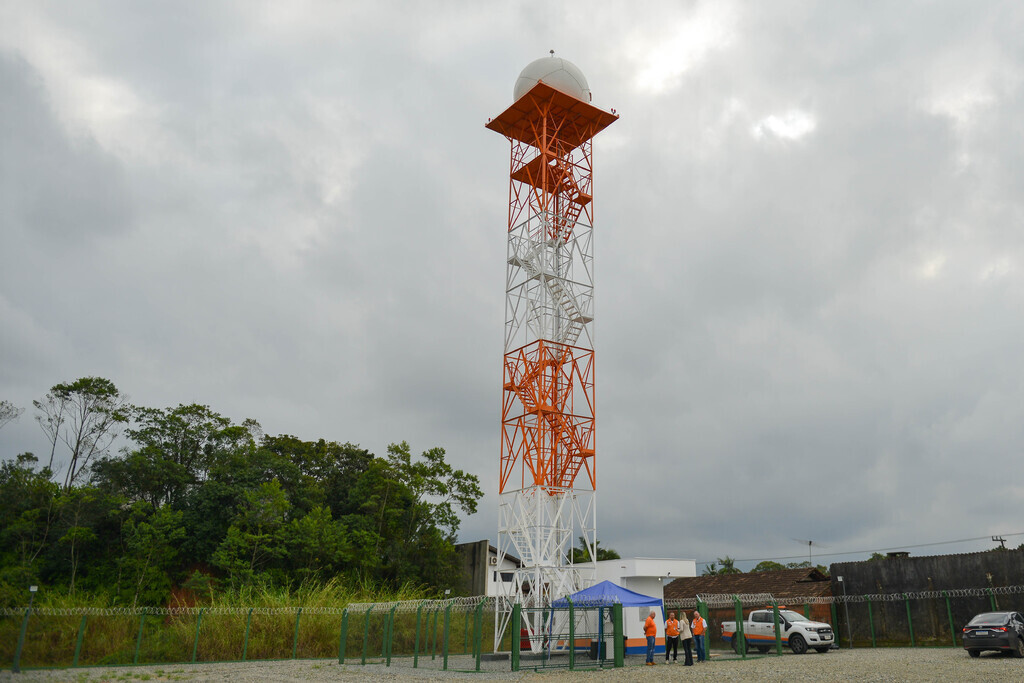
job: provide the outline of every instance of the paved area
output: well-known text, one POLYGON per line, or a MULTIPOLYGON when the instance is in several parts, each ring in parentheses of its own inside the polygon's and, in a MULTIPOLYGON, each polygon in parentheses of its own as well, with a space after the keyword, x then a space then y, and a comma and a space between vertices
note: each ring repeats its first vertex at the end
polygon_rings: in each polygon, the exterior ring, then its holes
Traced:
MULTIPOLYGON (((1024 680, 1024 660, 989 653, 972 660, 963 650, 949 648, 847 649, 817 654, 754 657, 745 661, 721 658, 691 667, 659 661, 657 666, 645 667, 638 658, 630 658, 625 669, 526 671, 514 673, 507 670, 507 662, 492 661, 483 673, 468 673, 411 668, 411 662, 393 662, 391 669, 378 665, 339 664, 329 660, 286 661, 80 669, 74 670, 28 671, 15 676, 8 669, 0 673, 0 681, 68 681, 81 683, 99 681, 202 681, 240 683, 252 681, 400 681, 467 680, 544 681, 548 680, 621 681, 776 681, 789 683, 799 681, 867 681, 871 682, 1024 680)), ((473 664, 469 658, 451 658, 449 666, 471 668, 473 664)))

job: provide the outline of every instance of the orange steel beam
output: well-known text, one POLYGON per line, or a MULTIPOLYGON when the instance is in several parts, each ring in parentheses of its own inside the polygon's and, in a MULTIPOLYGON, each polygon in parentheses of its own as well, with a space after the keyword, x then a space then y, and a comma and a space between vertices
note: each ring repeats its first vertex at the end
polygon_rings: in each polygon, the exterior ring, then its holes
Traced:
POLYGON ((503 492, 510 484, 517 488, 533 485, 561 489, 573 487, 580 469, 585 470, 591 489, 596 485, 595 453, 594 376, 594 351, 586 349, 539 340, 505 355, 501 459, 499 491, 503 492), (512 478, 518 464, 521 476, 518 482, 512 478))

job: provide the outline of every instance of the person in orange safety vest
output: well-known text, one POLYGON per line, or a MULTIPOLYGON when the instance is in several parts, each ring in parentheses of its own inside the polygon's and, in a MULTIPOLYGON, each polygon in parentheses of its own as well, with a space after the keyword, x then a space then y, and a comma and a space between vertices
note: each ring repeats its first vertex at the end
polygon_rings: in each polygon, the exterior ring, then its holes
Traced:
POLYGON ((694 618, 691 625, 697 657, 697 663, 707 661, 707 656, 705 648, 705 633, 707 626, 706 622, 697 610, 694 610, 693 615, 694 618))
POLYGON ((656 612, 652 609, 644 624, 644 631, 647 642, 646 665, 650 666, 654 665, 654 656, 656 633, 657 629, 655 619, 656 612))
POLYGON ((674 612, 670 612, 669 617, 665 625, 665 659, 668 663, 670 650, 672 651, 672 662, 677 661, 679 637, 679 623, 674 612))

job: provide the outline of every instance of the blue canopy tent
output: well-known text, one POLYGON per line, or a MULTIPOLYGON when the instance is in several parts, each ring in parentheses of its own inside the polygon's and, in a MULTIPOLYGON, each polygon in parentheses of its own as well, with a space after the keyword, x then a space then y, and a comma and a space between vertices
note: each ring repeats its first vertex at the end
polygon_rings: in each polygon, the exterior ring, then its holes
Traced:
POLYGON ((662 599, 641 594, 622 587, 606 580, 578 592, 566 598, 561 598, 553 602, 551 606, 564 608, 569 606, 568 598, 572 601, 573 607, 607 607, 617 603, 626 606, 662 606, 662 599))
MULTIPOLYGON (((620 604, 624 607, 660 607, 664 618, 663 599, 640 594, 606 580, 578 592, 570 596, 561 598, 552 602, 552 608, 568 608, 570 599, 574 608, 610 607, 615 604, 620 604)), ((627 647, 626 652, 630 654, 643 651, 646 647, 627 647)), ((599 639, 603 643, 603 619, 599 629, 600 634, 599 639)), ((657 652, 663 652, 664 645, 657 647, 657 652)))

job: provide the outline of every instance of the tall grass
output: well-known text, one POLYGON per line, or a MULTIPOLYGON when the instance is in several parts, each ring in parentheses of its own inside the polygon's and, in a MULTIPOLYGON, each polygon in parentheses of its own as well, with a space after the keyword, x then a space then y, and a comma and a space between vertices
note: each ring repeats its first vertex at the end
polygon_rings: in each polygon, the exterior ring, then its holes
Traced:
MULTIPOLYGON (((437 597, 425 587, 408 584, 395 589, 373 583, 335 579, 320 583, 307 583, 294 588, 276 588, 266 584, 247 585, 237 589, 195 596, 195 601, 170 607, 235 608, 231 614, 121 615, 86 616, 78 666, 132 664, 138 647, 138 663, 171 663, 192 661, 194 650, 196 661, 231 661, 245 659, 280 659, 294 656, 301 658, 337 657, 342 615, 338 614, 315 614, 318 608, 341 609, 352 603, 385 602, 437 597), (258 614, 261 608, 300 608, 304 612, 298 616, 298 636, 296 641, 296 613, 258 614), (248 622, 249 634, 244 638, 248 622)), ((31 615, 20 664, 24 667, 71 666, 82 622, 81 615, 51 616, 31 615)), ((41 596, 38 607, 70 609, 108 606, 102 597, 52 594, 41 596)), ((0 666, 10 665, 23 617, 0 617, 0 666)), ((351 616, 350 633, 362 628, 361 617, 351 616)), ((378 652, 382 628, 373 623, 378 652)), ((359 646, 363 643, 360 629, 359 646)))

